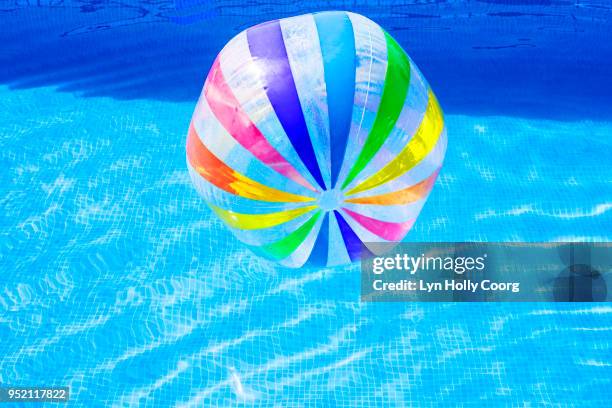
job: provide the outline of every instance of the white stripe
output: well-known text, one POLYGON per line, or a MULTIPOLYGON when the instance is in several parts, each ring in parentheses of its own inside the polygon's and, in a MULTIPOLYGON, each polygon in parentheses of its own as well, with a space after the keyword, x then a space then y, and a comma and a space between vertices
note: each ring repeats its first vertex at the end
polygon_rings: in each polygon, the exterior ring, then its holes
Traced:
POLYGON ((320 47, 318 33, 313 15, 310 14, 281 20, 280 24, 293 77, 304 117, 323 179, 327 186, 331 186, 330 136, 326 86, 324 72, 324 65, 320 47))
POLYGON ((351 260, 348 254, 335 214, 332 212, 329 213, 329 237, 327 266, 333 266, 350 264, 351 260))
MULTIPOLYGON (((325 218, 323 213, 321 213, 316 223, 305 239, 288 257, 280 261, 281 264, 285 266, 296 267, 301 267, 306 263, 313 249, 315 243, 320 231, 324 218, 325 218)), ((313 217, 314 213, 308 213, 313 217)))
POLYGON ((396 223, 402 223, 417 218, 426 200, 419 200, 410 204, 392 205, 369 205, 349 203, 344 203, 342 207, 363 215, 380 221, 396 223))
POLYGON ((192 122, 200 140, 210 151, 222 161, 229 165, 228 160, 231 156, 234 149, 238 146, 238 142, 232 137, 228 133, 214 115, 211 110, 205 96, 202 96, 199 100, 192 117, 192 122))
POLYGON ((246 32, 242 32, 232 39, 226 46, 219 55, 220 66, 226 81, 236 98, 247 115, 274 148, 305 178, 314 186, 318 185, 302 162, 286 134, 267 96, 263 79, 266 66, 271 61, 254 61, 250 53, 246 32))

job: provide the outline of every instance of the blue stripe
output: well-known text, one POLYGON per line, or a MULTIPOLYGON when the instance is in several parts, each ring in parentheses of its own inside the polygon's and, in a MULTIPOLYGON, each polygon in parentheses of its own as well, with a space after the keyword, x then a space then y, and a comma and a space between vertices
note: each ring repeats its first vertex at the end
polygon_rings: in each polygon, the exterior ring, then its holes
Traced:
POLYGON ((296 152, 321 188, 326 189, 316 157, 301 107, 284 42, 279 21, 276 20, 253 27, 247 30, 247 39, 251 55, 255 61, 260 62, 264 72, 265 89, 268 97, 280 122, 296 152))
POLYGON ((344 242, 346 248, 350 258, 352 262, 359 260, 361 257, 362 251, 369 253, 369 251, 362 242, 347 222, 338 211, 334 210, 334 213, 338 223, 344 242))
POLYGON ((312 251, 308 259, 308 260, 304 266, 315 266, 322 267, 326 266, 327 262, 328 252, 329 228, 329 213, 326 213, 324 218, 315 243, 312 251))
POLYGON ((313 14, 320 40, 320 44, 324 65, 324 74, 327 93, 328 111, 330 127, 331 163, 332 187, 335 186, 345 153, 348 136, 350 129, 354 100, 356 71, 355 62, 356 58, 354 32, 350 19, 345 12, 327 12, 325 13, 313 14))

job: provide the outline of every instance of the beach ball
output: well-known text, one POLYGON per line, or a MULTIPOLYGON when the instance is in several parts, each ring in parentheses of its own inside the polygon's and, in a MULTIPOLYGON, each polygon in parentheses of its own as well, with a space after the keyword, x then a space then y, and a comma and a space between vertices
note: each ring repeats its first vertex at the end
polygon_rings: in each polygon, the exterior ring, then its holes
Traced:
POLYGON ((209 207, 229 228, 237 238, 258 254, 290 267, 342 265, 357 261, 366 253, 370 243, 402 241, 413 225, 436 179, 444 157, 447 141, 442 111, 435 96, 422 74, 395 39, 374 22, 360 15, 347 12, 321 12, 267 22, 247 29, 231 39, 214 60, 192 118, 186 144, 188 166, 192 182, 209 207))

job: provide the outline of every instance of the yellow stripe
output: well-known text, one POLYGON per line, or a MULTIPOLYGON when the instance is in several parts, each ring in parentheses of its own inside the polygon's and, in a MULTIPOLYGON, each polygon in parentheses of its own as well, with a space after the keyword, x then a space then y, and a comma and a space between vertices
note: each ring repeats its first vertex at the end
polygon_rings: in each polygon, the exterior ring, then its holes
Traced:
POLYGON ((223 209, 213 205, 209 204, 213 211, 224 221, 230 226, 235 228, 247 230, 263 229, 276 226, 294 219, 313 210, 317 206, 309 206, 290 210, 264 214, 251 214, 239 213, 223 209))
POLYGON ((428 155, 436 144, 441 134, 444 125, 443 114, 435 96, 430 89, 428 92, 428 103, 424 117, 418 129, 415 134, 401 152, 390 162, 376 173, 371 176, 346 193, 347 196, 359 193, 376 187, 399 177, 411 169, 428 155))

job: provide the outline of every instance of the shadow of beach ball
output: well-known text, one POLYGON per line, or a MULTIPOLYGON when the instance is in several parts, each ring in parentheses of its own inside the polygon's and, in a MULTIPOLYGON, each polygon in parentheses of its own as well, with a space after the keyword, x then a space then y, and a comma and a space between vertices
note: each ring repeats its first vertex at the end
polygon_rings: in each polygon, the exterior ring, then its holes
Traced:
POLYGON ((605 301, 607 297, 607 284, 600 272, 588 265, 580 264, 576 264, 568 267, 561 272, 554 282, 553 294, 555 301, 562 302, 596 302, 605 301))

